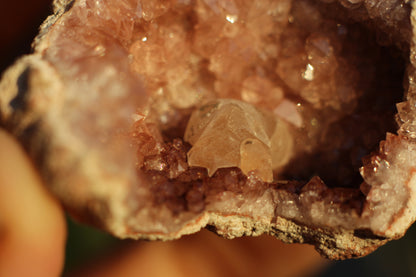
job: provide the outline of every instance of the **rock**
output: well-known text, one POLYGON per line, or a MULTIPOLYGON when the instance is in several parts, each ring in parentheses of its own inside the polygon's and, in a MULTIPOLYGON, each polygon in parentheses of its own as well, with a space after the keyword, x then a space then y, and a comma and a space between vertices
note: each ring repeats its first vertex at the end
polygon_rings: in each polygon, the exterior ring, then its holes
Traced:
POLYGON ((103 229, 121 238, 171 240, 206 227, 227 238, 249 235, 271 234, 286 242, 311 243, 323 255, 331 259, 344 259, 366 255, 390 240, 400 238, 415 220, 416 116, 415 106, 414 15, 410 1, 353 1, 273 0, 257 2, 241 0, 229 1, 129 1, 56 0, 54 14, 47 19, 34 43, 34 54, 23 57, 5 72, 0 83, 0 124, 17 137, 36 164, 46 184, 74 217, 103 229), (213 111, 197 114, 207 103, 228 103, 211 121, 203 119, 213 111), (190 158, 201 136, 207 147, 198 144, 201 163, 190 158), (231 163, 224 162, 228 149, 234 155, 231 163), (191 127, 207 131, 188 134, 191 127), (204 164, 204 155, 213 159, 209 165, 204 164), (220 116, 226 124, 214 124, 220 116))

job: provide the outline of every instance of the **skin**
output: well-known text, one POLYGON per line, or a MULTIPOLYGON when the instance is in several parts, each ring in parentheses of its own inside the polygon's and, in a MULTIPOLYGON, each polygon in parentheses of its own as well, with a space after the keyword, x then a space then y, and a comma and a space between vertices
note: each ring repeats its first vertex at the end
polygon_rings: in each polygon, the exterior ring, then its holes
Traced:
MULTIPOLYGON (((218 237, 207 231, 203 231, 197 234, 172 242, 134 242, 120 251, 114 251, 111 255, 72 272, 69 276, 137 276, 138 271, 143 276, 283 276, 309 276, 321 269, 326 263, 309 245, 286 245, 272 237, 264 236, 257 238, 241 238, 233 240, 226 240, 218 237)), ((60 276, 63 267, 66 236, 66 225, 63 210, 59 203, 49 192, 42 183, 30 160, 16 141, 4 131, 0 129, 0 276, 60 276)))
POLYGON ((63 265, 66 233, 66 226, 64 214, 59 204, 49 193, 41 183, 40 179, 33 166, 21 148, 8 134, 0 130, 0 260, 0 276, 58 276, 63 265))
POLYGON ((207 277, 212 276, 280 276, 284 277, 305 276, 314 276, 327 262, 320 257, 311 246, 303 245, 286 245, 272 237, 262 236, 257 238, 247 237, 228 240, 218 237, 208 231, 204 230, 197 234, 185 237, 173 242, 145 242, 127 249, 116 258, 110 256, 104 264, 101 259, 95 266, 74 272, 71 276, 89 277, 136 276, 139 271, 141 276, 176 276, 180 277, 193 276, 207 277))

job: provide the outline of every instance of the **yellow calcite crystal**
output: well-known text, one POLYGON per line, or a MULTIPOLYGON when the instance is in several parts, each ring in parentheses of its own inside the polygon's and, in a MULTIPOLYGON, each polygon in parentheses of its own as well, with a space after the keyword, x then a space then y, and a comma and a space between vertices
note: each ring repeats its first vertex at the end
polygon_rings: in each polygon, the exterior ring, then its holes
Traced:
POLYGON ((292 140, 286 124, 271 114, 261 111, 253 106, 241 101, 229 99, 219 99, 202 106, 193 113, 187 127, 184 139, 193 146, 188 153, 188 162, 190 166, 197 166, 207 168, 208 173, 211 177, 218 168, 239 167, 246 175, 253 172, 264 181, 269 182, 273 181, 273 169, 286 162, 292 151, 292 140))

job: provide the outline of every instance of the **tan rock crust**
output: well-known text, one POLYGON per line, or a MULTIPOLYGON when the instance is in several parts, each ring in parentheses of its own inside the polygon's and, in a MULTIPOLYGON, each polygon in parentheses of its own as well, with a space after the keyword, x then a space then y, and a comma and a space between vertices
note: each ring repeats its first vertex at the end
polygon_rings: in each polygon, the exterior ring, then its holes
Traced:
MULTIPOLYGON (((331 259, 343 259, 367 255, 390 240, 401 238, 416 218, 416 149, 415 13, 409 1, 288 0, 270 1, 192 1, 182 0, 162 1, 140 0, 123 1, 55 0, 53 15, 46 20, 34 42, 34 53, 20 59, 4 73, 0 85, 0 125, 15 135, 35 162, 45 182, 73 216, 122 238, 171 240, 207 228, 226 238, 270 234, 285 242, 313 244, 322 255, 331 259), (245 111, 252 110, 245 129, 223 134, 238 135, 233 162, 227 169, 214 160, 209 166, 189 162, 193 137, 184 131, 193 112, 219 98, 243 105, 235 114, 237 122, 245 111), (406 66, 404 100, 400 98, 404 88, 397 87, 397 74, 406 66), (396 121, 400 127, 394 129, 394 106, 398 101, 396 121), (253 146, 247 147, 239 140, 241 133, 253 146), (265 126, 255 125, 261 116, 265 126), (381 140, 378 149, 373 144, 381 140)), ((211 136, 221 137, 214 125, 211 136)))

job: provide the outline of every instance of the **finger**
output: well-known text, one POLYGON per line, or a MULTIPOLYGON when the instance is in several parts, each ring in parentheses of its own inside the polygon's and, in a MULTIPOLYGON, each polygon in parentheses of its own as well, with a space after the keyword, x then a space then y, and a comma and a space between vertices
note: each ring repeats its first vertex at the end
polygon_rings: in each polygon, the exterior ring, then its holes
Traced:
POLYGON ((73 276, 105 277, 110 276, 137 276, 138 272, 142 276, 203 276, 279 276, 283 277, 304 276, 311 276, 324 266, 327 262, 316 253, 312 246, 306 245, 289 245, 269 236, 239 238, 232 240, 223 239, 207 231, 203 231, 196 235, 189 236, 173 242, 151 242, 141 243, 122 254, 117 253, 117 257, 113 256, 94 265, 90 265, 81 271, 74 272, 73 276))
POLYGON ((66 232, 66 228, 64 215, 59 205, 51 196, 42 184, 32 165, 18 144, 4 131, 0 130, 0 276, 58 276, 62 270, 66 232))

